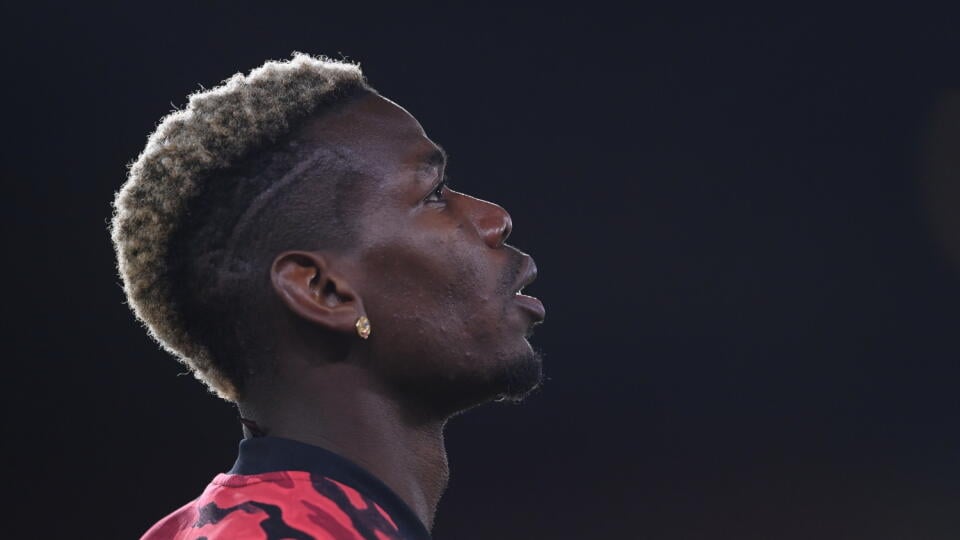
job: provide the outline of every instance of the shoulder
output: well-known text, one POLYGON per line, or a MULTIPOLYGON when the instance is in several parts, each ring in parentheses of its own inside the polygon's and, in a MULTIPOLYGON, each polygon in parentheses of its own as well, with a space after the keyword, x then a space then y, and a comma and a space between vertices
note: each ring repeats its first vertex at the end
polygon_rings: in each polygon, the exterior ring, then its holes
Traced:
POLYGON ((141 538, 141 540, 163 540, 181 537, 180 532, 189 530, 191 526, 196 520, 196 499, 186 504, 162 519, 151 527, 141 538))
POLYGON ((326 477, 301 471, 281 471, 253 475, 219 474, 210 484, 201 496, 166 517, 148 530, 141 540, 213 538, 283 538, 306 539, 318 537, 349 540, 375 537, 401 540, 396 524, 380 506, 351 487, 326 477))

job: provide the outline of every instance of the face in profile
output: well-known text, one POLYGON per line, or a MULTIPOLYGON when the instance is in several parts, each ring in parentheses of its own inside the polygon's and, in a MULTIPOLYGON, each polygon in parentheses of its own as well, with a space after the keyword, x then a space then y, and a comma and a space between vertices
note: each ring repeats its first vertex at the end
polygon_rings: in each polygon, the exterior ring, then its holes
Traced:
POLYGON ((518 292, 536 277, 536 267, 530 257, 506 243, 512 226, 509 214, 500 206, 453 190, 445 184, 445 155, 427 136, 421 126, 406 110, 378 95, 368 94, 347 106, 338 114, 306 127, 306 137, 334 143, 365 169, 362 201, 348 210, 356 231, 356 245, 340 261, 372 324, 374 333, 366 343, 370 367, 392 389, 436 406, 458 410, 492 399, 521 399, 541 382, 541 361, 527 340, 533 326, 544 319, 542 303, 518 292))

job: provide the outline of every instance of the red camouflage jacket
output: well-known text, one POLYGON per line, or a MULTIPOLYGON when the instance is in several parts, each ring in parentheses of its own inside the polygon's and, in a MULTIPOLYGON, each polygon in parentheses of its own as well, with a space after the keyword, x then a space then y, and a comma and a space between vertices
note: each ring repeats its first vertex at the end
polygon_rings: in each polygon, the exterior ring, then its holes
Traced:
POLYGON ((360 467, 340 456, 321 448, 291 440, 274 437, 256 437, 241 441, 237 462, 228 473, 217 475, 200 496, 158 522, 144 534, 141 540, 213 540, 217 539, 252 540, 295 539, 300 540, 430 540, 430 534, 412 510, 382 482, 360 467))

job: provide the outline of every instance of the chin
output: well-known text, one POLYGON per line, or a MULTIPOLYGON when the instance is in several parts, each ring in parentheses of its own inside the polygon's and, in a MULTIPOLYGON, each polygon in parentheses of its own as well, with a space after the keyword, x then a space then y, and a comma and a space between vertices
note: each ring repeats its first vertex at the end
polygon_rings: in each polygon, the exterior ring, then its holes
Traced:
POLYGON ((499 378, 502 390, 496 394, 495 401, 520 402, 543 384, 543 364, 541 355, 528 345, 526 354, 512 362, 499 378))
POLYGON ((481 404, 495 401, 518 403, 541 385, 543 378, 543 363, 540 355, 524 339, 524 346, 518 351, 500 356, 501 360, 495 363, 471 363, 466 370, 457 372, 449 369, 450 364, 446 364, 446 368, 415 379, 407 377, 401 391, 409 398, 416 401, 439 414, 451 416, 481 404))
POLYGON ((541 355, 526 343, 521 352, 506 357, 508 360, 482 373, 476 373, 459 381, 452 386, 458 387, 458 394, 465 399, 460 404, 461 410, 492 401, 518 403, 522 401, 543 383, 543 364, 541 355))

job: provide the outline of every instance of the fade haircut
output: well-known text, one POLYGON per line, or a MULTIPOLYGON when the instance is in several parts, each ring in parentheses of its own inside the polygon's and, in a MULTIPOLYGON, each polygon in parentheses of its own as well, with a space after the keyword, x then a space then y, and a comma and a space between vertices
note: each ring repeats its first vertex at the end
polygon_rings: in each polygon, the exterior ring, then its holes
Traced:
POLYGON ((110 231, 128 304, 154 340, 183 363, 218 396, 233 402, 241 397, 248 376, 264 368, 253 359, 269 356, 270 350, 258 311, 264 296, 258 284, 269 283, 269 256, 281 249, 313 249, 347 240, 349 226, 339 209, 342 184, 356 175, 347 158, 334 149, 302 144, 294 134, 306 119, 340 106, 371 90, 357 64, 295 53, 290 61, 270 61, 246 75, 237 73, 217 87, 190 95, 188 106, 163 118, 137 159, 130 165, 127 180, 115 196, 110 231), (311 190, 306 201, 299 200, 294 185, 311 190))

